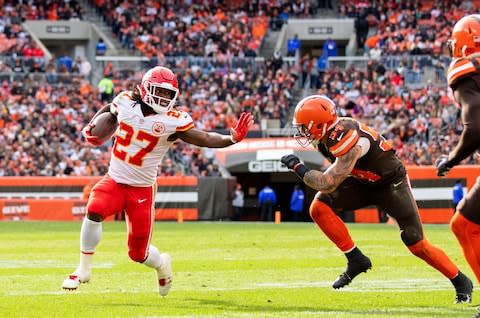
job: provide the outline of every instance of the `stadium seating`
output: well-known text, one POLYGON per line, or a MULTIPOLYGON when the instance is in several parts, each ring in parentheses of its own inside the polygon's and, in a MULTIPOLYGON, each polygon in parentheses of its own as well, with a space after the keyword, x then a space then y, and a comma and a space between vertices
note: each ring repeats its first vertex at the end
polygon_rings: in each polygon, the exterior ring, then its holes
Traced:
MULTIPOLYGON (((129 6, 127 1, 95 1, 98 10, 127 47, 137 50, 149 58, 142 68, 124 68, 109 63, 103 72, 113 78, 116 92, 134 87, 145 69, 153 65, 161 64, 173 68, 178 74, 181 92, 179 105, 191 113, 199 129, 222 130, 229 129, 241 111, 248 110, 254 114, 257 130, 263 128, 260 123, 273 118, 283 127, 288 124, 290 111, 299 93, 301 72, 298 64, 282 63, 281 59, 267 57, 264 62, 254 62, 249 56, 255 56, 268 27, 276 29, 278 19, 313 16, 317 9, 314 1, 304 2, 304 7, 296 6, 293 0, 277 8, 264 4, 260 9, 251 3, 241 9, 194 7, 190 10, 181 6, 175 9, 176 15, 164 7, 155 7, 147 2, 142 6, 129 6), (152 27, 155 23, 154 12, 164 20, 161 28, 152 27), (133 28, 126 22, 143 24, 133 28), (165 43, 176 43, 175 47, 165 43)), ((411 24, 402 22, 411 20, 410 11, 414 9, 426 12, 425 2, 418 8, 402 8, 400 16, 392 17, 390 8, 372 8, 361 1, 343 1, 338 15, 358 18, 365 13, 372 31, 366 42, 366 54, 378 46, 381 50, 381 59, 369 59, 365 68, 351 67, 345 71, 334 65, 321 74, 311 87, 311 92, 330 95, 338 104, 341 114, 356 117, 373 125, 394 144, 400 157, 408 164, 429 165, 442 153, 447 152, 458 140, 458 133, 461 128, 457 109, 448 94, 443 71, 448 62, 441 46, 447 27, 454 17, 475 9, 475 7, 456 7, 443 0, 430 14, 415 16, 411 24), (433 85, 409 85, 420 82, 425 68, 439 66, 433 85), (415 45, 429 48, 418 53, 432 53, 428 57, 411 55, 415 45), (372 47, 370 37, 376 41, 372 47)), ((21 17, 32 19, 81 19, 84 11, 75 1, 68 5, 38 7, 34 10, 25 5, 5 5, 2 10, 3 31, 0 35, 0 101, 0 175, 103 175, 108 165, 108 145, 102 149, 86 148, 79 133, 81 128, 102 105, 99 92, 79 60, 64 56, 48 61, 20 26, 21 17)), ((210 151, 180 143, 171 148, 159 169, 159 175, 219 175, 219 170, 210 151)), ((468 158, 468 163, 478 163, 478 158, 468 158)))

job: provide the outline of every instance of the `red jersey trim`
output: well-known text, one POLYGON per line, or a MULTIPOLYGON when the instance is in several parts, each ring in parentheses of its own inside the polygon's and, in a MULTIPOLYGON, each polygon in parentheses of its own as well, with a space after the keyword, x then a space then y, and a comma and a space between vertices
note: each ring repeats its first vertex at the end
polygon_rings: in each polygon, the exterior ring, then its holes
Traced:
POLYGON ((183 132, 191 129, 195 126, 194 125, 193 121, 191 122, 186 125, 178 127, 176 129, 177 132, 183 132))

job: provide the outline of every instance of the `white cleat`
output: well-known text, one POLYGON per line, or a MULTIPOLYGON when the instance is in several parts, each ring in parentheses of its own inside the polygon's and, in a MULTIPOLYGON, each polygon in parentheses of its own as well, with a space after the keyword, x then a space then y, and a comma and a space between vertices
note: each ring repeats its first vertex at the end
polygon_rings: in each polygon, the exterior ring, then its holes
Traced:
POLYGON ((65 279, 62 285, 63 290, 68 290, 73 291, 77 290, 80 284, 83 283, 87 283, 90 279, 90 273, 85 274, 81 275, 76 273, 78 272, 74 272, 65 279))
POLYGON ((158 279, 159 287, 159 292, 161 296, 166 296, 169 292, 170 289, 172 285, 172 272, 171 259, 170 255, 166 253, 159 254, 162 259, 162 264, 157 270, 158 279))

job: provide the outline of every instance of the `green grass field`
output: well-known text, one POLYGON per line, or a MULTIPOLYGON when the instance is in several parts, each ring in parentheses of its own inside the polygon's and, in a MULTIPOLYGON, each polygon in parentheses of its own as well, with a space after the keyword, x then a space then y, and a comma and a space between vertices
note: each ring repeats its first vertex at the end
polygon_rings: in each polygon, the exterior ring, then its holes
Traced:
MULTIPOLYGON (((155 271, 129 260, 126 245, 126 225, 122 222, 105 222, 103 237, 96 254, 92 280, 75 292, 63 292, 60 287, 63 280, 77 265, 80 223, 30 222, 0 222, 0 317, 294 317, 472 317, 477 309, 472 305, 454 305, 454 290, 449 281, 408 252, 401 242, 396 226, 349 224, 352 235, 361 249, 372 258, 373 270, 361 275, 347 288, 336 292, 330 287, 331 283, 344 269, 346 260, 312 223, 283 223, 279 225, 260 223, 184 223, 162 222, 156 224, 152 242, 161 250, 169 252, 173 256, 174 286, 166 298, 158 296, 155 271)), ((446 225, 434 226, 426 225, 425 230, 430 241, 444 249, 473 281, 473 276, 462 256, 456 241, 446 225)), ((474 304, 478 304, 480 296, 474 295, 474 304)))

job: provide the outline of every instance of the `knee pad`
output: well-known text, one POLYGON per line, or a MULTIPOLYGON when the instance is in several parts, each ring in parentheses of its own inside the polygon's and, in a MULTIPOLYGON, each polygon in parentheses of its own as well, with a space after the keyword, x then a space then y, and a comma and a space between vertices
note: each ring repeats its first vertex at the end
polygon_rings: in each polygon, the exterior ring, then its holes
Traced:
POLYGON ((104 219, 102 215, 94 212, 87 212, 87 218, 92 221, 97 222, 102 222, 104 219))
POLYGON ((87 213, 90 215, 94 216, 95 218, 98 217, 102 220, 104 219, 104 211, 106 211, 106 207, 104 203, 100 202, 100 200, 90 200, 87 205, 87 213))
POLYGON ((319 200, 314 199, 311 204, 310 207, 309 212, 312 219, 315 220, 322 216, 324 213, 328 213, 329 211, 333 212, 332 211, 331 207, 326 204, 326 203, 319 200))
POLYGON ((145 251, 137 250, 133 250, 133 249, 128 251, 129 258, 136 262, 141 263, 143 263, 145 260, 147 256, 145 251))
POLYGON ((401 232, 401 238, 405 245, 409 246, 414 244, 422 240, 423 239, 423 235, 422 231, 414 227, 405 227, 401 232))

